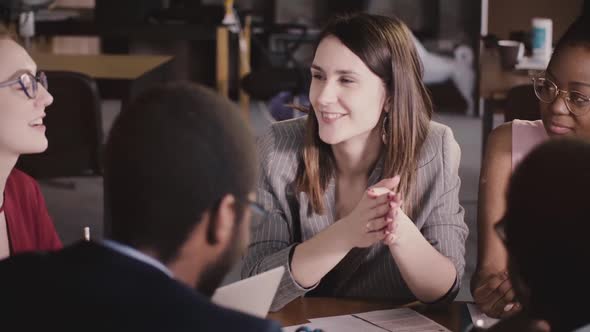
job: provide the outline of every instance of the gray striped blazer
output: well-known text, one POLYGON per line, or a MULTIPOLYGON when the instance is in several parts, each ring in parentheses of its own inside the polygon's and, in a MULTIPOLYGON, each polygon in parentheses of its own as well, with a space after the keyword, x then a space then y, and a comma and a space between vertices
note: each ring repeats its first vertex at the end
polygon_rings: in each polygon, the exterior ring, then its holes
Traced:
MULTIPOLYGON (((242 277, 248 277, 282 265, 286 270, 270 310, 278 310, 292 300, 309 292, 313 295, 386 299, 401 303, 416 300, 401 276, 387 246, 379 243, 367 248, 356 248, 350 251, 340 263, 322 279, 316 289, 306 289, 297 284, 291 273, 289 261, 292 250, 297 242, 309 239, 335 222, 335 181, 330 181, 324 197, 326 212, 322 216, 312 212, 307 195, 301 192, 295 192, 294 183, 304 137, 305 117, 273 124, 267 133, 259 138, 257 144, 260 163, 260 174, 257 184, 257 200, 269 214, 269 218, 252 233, 252 241, 244 262, 242 277)), ((460 158, 460 149, 449 127, 431 121, 428 135, 421 152, 417 177, 417 208, 413 220, 424 236, 436 249, 453 262, 457 271, 456 291, 463 274, 465 265, 464 254, 468 229, 464 221, 464 211, 459 202, 460 180, 458 174, 460 158)), ((369 186, 381 180, 382 163, 378 163, 369 178, 369 186)))

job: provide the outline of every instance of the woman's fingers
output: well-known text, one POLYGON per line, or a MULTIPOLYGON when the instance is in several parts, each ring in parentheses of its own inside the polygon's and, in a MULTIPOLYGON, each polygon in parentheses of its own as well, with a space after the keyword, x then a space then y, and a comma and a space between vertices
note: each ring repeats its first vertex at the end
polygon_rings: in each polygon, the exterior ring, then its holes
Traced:
POLYGON ((389 245, 387 246, 394 244, 397 239, 397 235, 394 233, 390 233, 392 234, 386 234, 388 235, 384 238, 383 243, 385 245, 389 245))
POLYGON ((376 207, 372 209, 368 212, 367 219, 370 220, 385 217, 386 215, 390 210, 391 209, 389 204, 383 204, 381 205, 376 207))
POLYGON ((474 292, 474 298, 484 313, 494 318, 507 317, 513 312, 519 310, 519 306, 515 301, 515 295, 510 281, 507 277, 500 275, 496 275, 496 276, 483 285, 477 288, 474 292))
POLYGON ((495 273, 489 275, 479 283, 479 285, 473 290, 473 295, 477 303, 478 301, 482 302, 488 298, 500 285, 508 279, 507 274, 503 273, 495 273))
POLYGON ((389 199, 388 195, 380 195, 380 196, 373 198, 368 202, 366 206, 367 206, 368 209, 371 209, 381 205, 386 204, 390 201, 390 197, 389 199))
POLYGON ((498 289, 497 295, 503 291, 504 293, 497 301, 492 307, 492 311, 498 316, 502 318, 507 317, 516 311, 519 306, 515 300, 515 294, 513 288, 509 282, 504 282, 498 289), (503 290, 508 287, 508 290, 503 290))
POLYGON ((383 230, 387 228, 389 224, 393 224, 393 219, 386 217, 380 217, 382 218, 377 218, 372 220, 367 223, 366 228, 367 228, 367 232, 373 232, 383 230))
POLYGON ((400 182, 400 178, 399 176, 395 176, 391 178, 387 178, 383 179, 371 187, 372 188, 383 188, 387 189, 391 191, 395 191, 397 188, 400 182))

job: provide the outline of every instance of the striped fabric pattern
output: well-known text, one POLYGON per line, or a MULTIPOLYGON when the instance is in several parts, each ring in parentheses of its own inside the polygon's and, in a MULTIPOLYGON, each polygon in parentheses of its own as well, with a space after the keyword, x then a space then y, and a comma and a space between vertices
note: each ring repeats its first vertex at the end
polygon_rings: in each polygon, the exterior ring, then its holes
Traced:
MULTIPOLYGON (((245 258, 242 273, 243 278, 255 275, 279 266, 285 266, 286 272, 281 282, 272 306, 271 311, 278 310, 291 301, 309 292, 324 296, 351 297, 386 299, 401 303, 416 300, 404 281, 387 247, 379 243, 371 247, 354 249, 315 287, 306 289, 296 283, 290 271, 289 256, 296 243, 295 231, 299 228, 302 241, 309 239, 335 222, 335 179, 330 180, 324 199, 326 210, 323 216, 313 213, 306 194, 296 192, 294 182, 304 137, 305 117, 273 124, 267 133, 260 137, 257 142, 260 165, 260 174, 257 184, 257 200, 269 213, 269 219, 252 234, 252 242, 245 258)), ((458 289, 465 265, 465 241, 469 231, 464 221, 464 210, 459 203, 460 180, 458 174, 461 151, 449 127, 431 121, 428 135, 420 155, 417 179, 417 209, 413 221, 424 236, 437 250, 452 261, 457 271, 456 289, 458 289)), ((369 185, 373 185, 381 179, 383 163, 379 161, 369 178, 369 185)))

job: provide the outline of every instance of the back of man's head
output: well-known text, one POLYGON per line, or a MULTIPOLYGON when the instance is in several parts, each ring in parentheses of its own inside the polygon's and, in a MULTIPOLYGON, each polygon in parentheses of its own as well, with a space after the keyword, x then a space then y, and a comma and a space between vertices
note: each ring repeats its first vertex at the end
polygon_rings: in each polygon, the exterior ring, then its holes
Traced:
POLYGON ((240 113, 233 104, 208 89, 190 83, 181 82, 168 84, 147 91, 137 98, 116 120, 110 133, 105 156, 105 186, 112 219, 112 239, 136 248, 148 249, 155 252, 160 260, 167 263, 175 258, 179 250, 206 211, 215 212, 216 206, 225 195, 231 194, 239 200, 244 199, 253 190, 256 173, 254 141, 240 113))
POLYGON ((552 329, 569 328, 563 324, 577 325, 590 322, 583 307, 584 313, 578 311, 575 304, 576 299, 590 297, 589 271, 590 253, 590 245, 588 239, 590 232, 590 143, 571 139, 556 139, 542 145, 531 152, 518 167, 512 177, 508 193, 507 210, 505 218, 506 243, 515 277, 525 285, 530 293, 527 302, 532 313, 550 321, 552 329))

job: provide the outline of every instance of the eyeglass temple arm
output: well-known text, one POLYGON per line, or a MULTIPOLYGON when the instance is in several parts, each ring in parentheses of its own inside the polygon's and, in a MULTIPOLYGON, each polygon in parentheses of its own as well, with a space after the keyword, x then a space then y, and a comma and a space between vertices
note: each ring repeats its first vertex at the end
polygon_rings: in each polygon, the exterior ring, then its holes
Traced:
POLYGON ((18 83, 20 82, 20 78, 18 79, 2 82, 0 82, 0 87, 4 87, 9 86, 13 84, 18 83))

